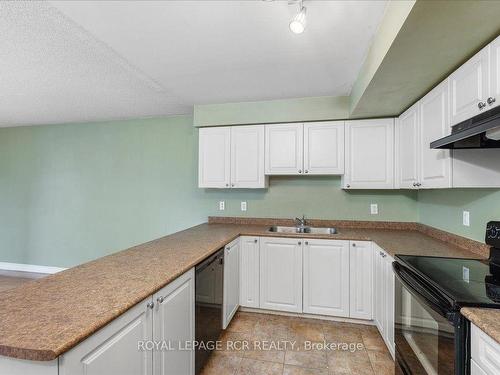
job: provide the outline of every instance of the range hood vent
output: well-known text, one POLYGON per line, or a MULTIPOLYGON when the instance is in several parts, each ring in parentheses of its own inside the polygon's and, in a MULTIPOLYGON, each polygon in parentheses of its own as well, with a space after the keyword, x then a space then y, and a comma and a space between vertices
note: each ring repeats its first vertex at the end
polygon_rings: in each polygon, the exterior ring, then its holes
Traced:
POLYGON ((468 120, 462 122, 452 127, 452 134, 446 137, 437 140, 430 143, 430 148, 435 149, 466 149, 489 148, 500 148, 500 105, 488 111, 480 114, 468 120))

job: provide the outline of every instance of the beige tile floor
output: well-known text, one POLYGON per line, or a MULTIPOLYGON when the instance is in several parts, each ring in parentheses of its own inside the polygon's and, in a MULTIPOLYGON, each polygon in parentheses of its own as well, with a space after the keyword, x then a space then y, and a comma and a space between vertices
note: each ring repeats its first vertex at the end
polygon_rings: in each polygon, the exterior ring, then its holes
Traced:
POLYGON ((214 352, 203 370, 202 375, 376 375, 394 375, 394 363, 380 335, 375 327, 348 323, 341 323, 321 320, 242 312, 238 312, 228 328, 221 336, 222 350, 214 352), (316 348, 308 350, 304 345, 308 343, 324 343, 360 344, 360 350, 353 351, 345 350, 332 350, 332 348, 316 348), (255 345, 262 345, 282 342, 282 347, 271 350, 260 350, 255 345), (240 350, 227 345, 232 342, 238 344, 248 343, 248 348, 240 350), (290 347, 292 341, 296 341, 295 348, 290 347), (284 342, 288 342, 286 348, 284 342))

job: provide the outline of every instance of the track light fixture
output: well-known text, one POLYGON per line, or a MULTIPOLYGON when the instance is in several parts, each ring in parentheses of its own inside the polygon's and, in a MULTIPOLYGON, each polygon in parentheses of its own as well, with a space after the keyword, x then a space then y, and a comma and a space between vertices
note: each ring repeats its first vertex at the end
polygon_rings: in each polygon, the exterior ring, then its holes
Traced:
POLYGON ((306 25, 306 9, 303 5, 303 1, 301 0, 299 2, 300 9, 299 11, 289 23, 289 27, 292 32, 296 34, 300 34, 304 32, 306 25))

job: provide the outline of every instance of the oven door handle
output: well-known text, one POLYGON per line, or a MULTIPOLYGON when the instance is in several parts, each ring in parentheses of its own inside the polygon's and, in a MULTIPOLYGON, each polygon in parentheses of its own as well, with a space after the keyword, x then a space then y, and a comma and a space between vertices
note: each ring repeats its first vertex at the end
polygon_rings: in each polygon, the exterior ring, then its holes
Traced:
POLYGON ((414 294, 424 299, 427 305, 429 305, 431 308, 449 321, 453 323, 456 317, 456 312, 452 309, 452 305, 448 298, 441 293, 440 293, 433 287, 427 283, 400 264, 396 262, 393 262, 393 268, 396 275, 401 282, 414 294))

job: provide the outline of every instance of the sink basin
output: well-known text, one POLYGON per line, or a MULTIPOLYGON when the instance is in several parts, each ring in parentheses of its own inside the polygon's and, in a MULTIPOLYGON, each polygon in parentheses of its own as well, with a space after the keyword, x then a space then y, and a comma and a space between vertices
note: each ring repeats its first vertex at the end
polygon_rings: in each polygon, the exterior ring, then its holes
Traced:
POLYGON ((295 233, 318 234, 323 234, 332 235, 338 233, 336 228, 322 227, 306 227, 284 226, 273 226, 269 228, 269 232, 282 233, 295 233))
POLYGON ((337 234, 338 232, 336 228, 330 227, 308 227, 304 228, 304 233, 313 234, 326 234, 330 235, 337 234))

